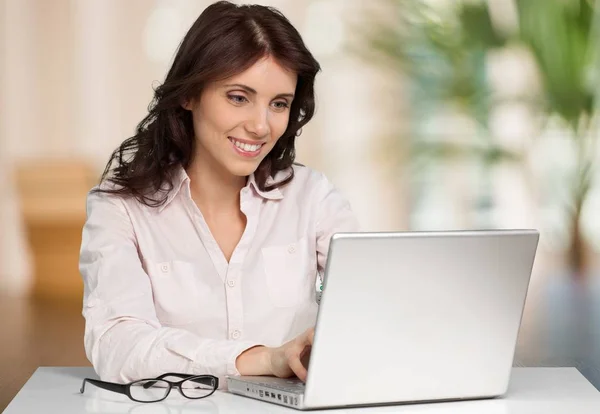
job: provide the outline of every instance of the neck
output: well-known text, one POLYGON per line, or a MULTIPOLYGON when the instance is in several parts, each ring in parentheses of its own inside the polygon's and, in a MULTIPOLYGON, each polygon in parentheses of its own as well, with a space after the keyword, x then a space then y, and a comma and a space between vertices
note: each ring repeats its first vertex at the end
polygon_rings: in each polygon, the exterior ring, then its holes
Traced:
POLYGON ((190 178, 190 186, 191 194, 193 199, 204 214, 212 215, 217 214, 227 213, 240 208, 240 191, 246 184, 246 177, 241 177, 232 175, 213 165, 210 161, 206 160, 202 157, 197 157, 195 161, 189 166, 186 172, 190 178))

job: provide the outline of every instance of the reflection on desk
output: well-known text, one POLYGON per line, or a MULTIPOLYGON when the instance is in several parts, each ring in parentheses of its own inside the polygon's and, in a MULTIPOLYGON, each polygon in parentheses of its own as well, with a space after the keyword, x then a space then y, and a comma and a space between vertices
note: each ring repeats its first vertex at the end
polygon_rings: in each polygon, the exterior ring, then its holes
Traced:
MULTIPOLYGON (((79 413, 196 414, 202 413, 211 414, 256 413, 287 414, 300 412, 295 410, 219 391, 205 399, 195 401, 185 398, 174 390, 163 402, 146 404, 133 402, 127 396, 88 386, 84 394, 78 393, 84 377, 98 378, 89 367, 40 367, 33 375, 5 411, 6 414, 17 414, 33 412, 59 412, 64 414, 79 413)), ((445 414, 454 413, 469 414, 518 414, 525 413, 564 414, 600 414, 600 393, 574 368, 514 368, 508 393, 504 398, 470 401, 337 409, 326 412, 338 414, 392 413, 445 414)))

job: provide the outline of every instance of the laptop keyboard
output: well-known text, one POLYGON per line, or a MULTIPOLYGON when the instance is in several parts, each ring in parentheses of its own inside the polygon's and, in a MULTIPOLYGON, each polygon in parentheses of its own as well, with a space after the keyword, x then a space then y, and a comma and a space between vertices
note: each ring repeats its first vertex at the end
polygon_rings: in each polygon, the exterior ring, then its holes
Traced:
POLYGON ((297 379, 288 379, 290 380, 285 380, 269 382, 259 382, 259 385, 267 387, 281 391, 295 393, 300 393, 304 392, 305 388, 305 384, 301 381, 297 379))

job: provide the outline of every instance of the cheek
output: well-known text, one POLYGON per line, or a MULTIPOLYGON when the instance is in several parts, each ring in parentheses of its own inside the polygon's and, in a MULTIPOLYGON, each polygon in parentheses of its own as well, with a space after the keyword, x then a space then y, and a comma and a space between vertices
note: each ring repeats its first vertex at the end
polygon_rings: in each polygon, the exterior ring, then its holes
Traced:
POLYGON ((214 107, 201 111, 195 119, 195 123, 197 130, 201 132, 200 136, 204 139, 210 139, 214 137, 219 137, 231 130, 235 124, 236 120, 234 111, 231 111, 229 108, 215 105, 214 107))
POLYGON ((289 115, 287 114, 276 114, 278 115, 274 118, 272 122, 271 129, 273 131, 273 135, 275 138, 279 138, 284 133, 287 128, 289 120, 289 115))

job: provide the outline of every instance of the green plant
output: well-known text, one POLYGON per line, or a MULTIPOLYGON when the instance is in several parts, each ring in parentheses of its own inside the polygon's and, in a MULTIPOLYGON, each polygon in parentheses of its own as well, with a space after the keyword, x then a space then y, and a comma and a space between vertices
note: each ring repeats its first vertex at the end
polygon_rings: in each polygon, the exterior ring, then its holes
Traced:
POLYGON ((561 119, 570 131, 576 151, 577 165, 570 180, 570 199, 568 204, 570 236, 569 263, 577 275, 585 272, 584 241, 581 231, 581 213, 593 183, 597 138, 594 132, 594 122, 600 82, 599 52, 600 46, 600 24, 594 24, 594 11, 599 20, 596 0, 513 0, 517 24, 512 31, 497 27, 486 1, 457 1, 442 3, 437 8, 422 0, 380 0, 386 15, 373 14, 354 49, 360 56, 406 74, 413 88, 413 112, 416 118, 425 117, 441 107, 451 105, 477 122, 478 132, 468 143, 455 144, 420 138, 418 132, 411 143, 413 159, 461 157, 475 158, 491 168, 502 162, 521 162, 526 154, 506 149, 496 144, 489 127, 489 115, 493 106, 505 103, 491 92, 486 75, 486 57, 492 51, 518 46, 527 49, 537 65, 541 89, 537 95, 528 94, 512 98, 526 103, 536 113, 561 119))

